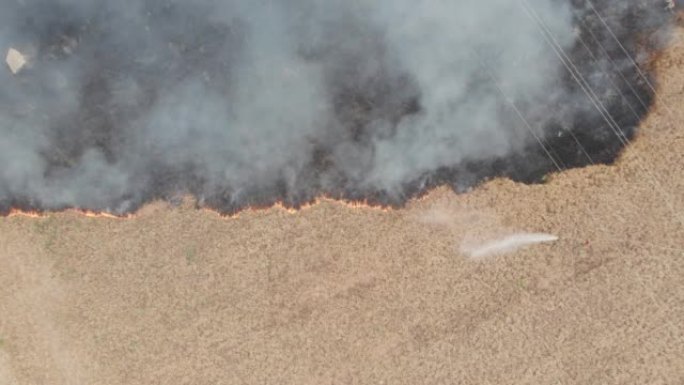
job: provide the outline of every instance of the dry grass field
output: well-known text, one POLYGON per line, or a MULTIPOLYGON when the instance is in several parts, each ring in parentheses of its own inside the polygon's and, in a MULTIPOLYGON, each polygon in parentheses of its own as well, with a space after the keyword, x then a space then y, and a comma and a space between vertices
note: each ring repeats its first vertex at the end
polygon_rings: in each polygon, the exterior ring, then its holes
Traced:
POLYGON ((91 218, 72 212, 54 213, 40 219, 19 216, 0 218, 0 384, 107 384, 483 384, 684 384, 684 130, 680 129, 684 118, 684 31, 680 31, 658 64, 660 86, 657 104, 643 124, 639 135, 615 166, 595 166, 554 175, 545 185, 526 186, 505 180, 494 180, 463 196, 441 188, 401 210, 351 208, 337 202, 324 202, 293 214, 277 208, 226 218, 186 206, 148 205, 132 219, 91 218), (460 252, 463 246, 519 231, 550 233, 560 240, 502 255, 472 259, 460 252))

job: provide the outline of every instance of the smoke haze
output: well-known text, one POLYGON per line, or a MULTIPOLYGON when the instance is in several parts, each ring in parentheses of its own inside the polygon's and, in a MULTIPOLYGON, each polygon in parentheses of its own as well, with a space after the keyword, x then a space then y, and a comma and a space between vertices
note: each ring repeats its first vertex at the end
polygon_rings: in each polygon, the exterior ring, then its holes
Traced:
POLYGON ((0 0, 0 46, 3 54, 15 48, 28 62, 15 74, 7 68, 0 70, 0 214, 14 207, 39 210, 72 207, 116 213, 126 213, 153 199, 171 200, 192 193, 201 205, 227 212, 281 200, 295 206, 321 195, 396 205, 432 186, 447 183, 461 192, 488 177, 503 176, 534 183, 550 171, 614 160, 650 107, 654 93, 634 65, 633 58, 648 72, 648 59, 665 42, 671 17, 662 0, 492 0, 488 1, 316 0, 198 0, 191 2, 171 0, 0 0))

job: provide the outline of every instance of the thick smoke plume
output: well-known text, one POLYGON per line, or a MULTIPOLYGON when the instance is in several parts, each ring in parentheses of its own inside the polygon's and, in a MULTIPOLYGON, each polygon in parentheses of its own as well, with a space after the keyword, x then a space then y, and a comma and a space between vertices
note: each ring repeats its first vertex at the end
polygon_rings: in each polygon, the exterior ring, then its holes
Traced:
POLYGON ((367 0, 192 0, 0 0, 0 49, 15 56, 15 63, 0 71, 0 214, 14 207, 39 210, 72 207, 121 213, 132 211, 147 201, 193 194, 201 204, 227 213, 248 205, 262 205, 281 200, 295 206, 321 195, 395 205, 433 186, 446 183, 461 191, 488 177, 503 175, 526 182, 538 181, 548 172, 587 164, 613 161, 649 108, 653 97, 647 62, 665 40, 671 14, 663 0, 471 0, 451 1, 367 0))

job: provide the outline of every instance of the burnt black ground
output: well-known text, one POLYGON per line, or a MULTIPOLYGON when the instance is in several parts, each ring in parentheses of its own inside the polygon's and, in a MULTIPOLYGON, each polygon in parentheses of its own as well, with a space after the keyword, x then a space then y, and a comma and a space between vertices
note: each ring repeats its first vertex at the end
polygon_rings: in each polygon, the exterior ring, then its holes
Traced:
MULTIPOLYGON (((541 113, 551 115, 561 109, 573 111, 571 119, 565 116, 547 128, 542 143, 531 142, 525 149, 502 158, 458 164, 429 172, 405 185, 400 196, 357 186, 347 175, 338 174, 334 188, 322 187, 317 180, 319 174, 334 168, 329 162, 326 147, 317 151, 309 166, 307 188, 291 191, 283 181, 249 191, 237 202, 232 193, 241 186, 223 186, 205 178, 189 164, 167 165, 151 161, 132 192, 117 199, 131 202, 122 209, 116 200, 105 206, 85 203, 78 208, 109 211, 119 214, 135 210, 145 203, 156 199, 173 200, 188 193, 197 197, 199 205, 225 213, 232 213, 249 206, 266 206, 279 201, 294 208, 321 195, 348 200, 362 200, 376 205, 400 206, 409 199, 440 185, 448 185, 457 191, 465 191, 487 179, 504 176, 524 183, 540 183, 548 173, 594 164, 611 164, 634 136, 640 121, 646 116, 654 98, 652 85, 657 85, 647 61, 662 48, 664 32, 673 16, 663 8, 656 12, 659 2, 634 3, 629 12, 612 15, 609 0, 596 0, 591 3, 611 27, 610 32, 584 0, 573 0, 580 37, 568 54, 575 69, 566 69, 556 86, 565 88, 573 98, 556 100, 541 113), (575 97, 586 93, 577 78, 588 81, 585 85, 598 97, 575 97), (591 81, 592 76, 601 71, 611 81, 591 81), (639 67, 633 66, 632 58, 638 61, 639 67)), ((123 42, 120 52, 98 48, 98 40, 107 33, 106 13, 85 20, 50 2, 43 2, 42 6, 55 8, 40 18, 22 14, 25 38, 40 41, 37 63, 20 75, 25 87, 41 88, 41 67, 70 54, 69 46, 86 52, 80 106, 77 112, 68 116, 48 116, 52 131, 51 145, 42 157, 49 163, 45 179, 58 178, 91 148, 99 149, 111 163, 119 161, 121 144, 129 123, 146 112, 168 85, 201 71, 210 73, 215 80, 211 86, 217 89, 229 88, 231 80, 223 65, 227 59, 209 49, 193 52, 194 39, 201 38, 204 46, 232 44, 239 48, 241 31, 205 22, 202 14, 190 14, 161 2, 149 1, 149 15, 171 24, 186 23, 197 32, 189 36, 171 36, 183 41, 186 51, 176 56, 170 49, 164 66, 146 67, 128 56, 123 42), (112 105, 112 80, 125 73, 132 74, 147 92, 146 101, 133 107, 112 105)), ((359 88, 350 88, 343 82, 333 84, 336 113, 356 140, 362 143, 367 136, 368 122, 378 116, 397 122, 403 117, 421 111, 419 92, 396 101, 392 94, 411 95, 411 81, 389 74, 374 84, 359 88)), ((43 207, 31 196, 0 194, 0 214, 9 212, 11 208, 27 210, 62 210, 62 206, 43 207)), ((31 100, 15 100, 5 97, 0 108, 17 109, 31 100)), ((512 108, 502 112, 514 124, 523 124, 512 108)), ((534 120, 535 106, 515 106, 534 120)))

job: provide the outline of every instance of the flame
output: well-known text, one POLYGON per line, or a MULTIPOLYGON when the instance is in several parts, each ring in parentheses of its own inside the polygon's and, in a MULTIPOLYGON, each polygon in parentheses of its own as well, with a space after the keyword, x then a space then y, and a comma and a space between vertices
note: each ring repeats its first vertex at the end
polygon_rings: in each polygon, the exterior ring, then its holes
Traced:
POLYGON ((9 214, 8 212, 7 217, 22 217, 39 218, 46 217, 45 213, 41 213, 36 211, 24 211, 17 209, 10 209, 9 214))
MULTIPOLYGON (((201 210, 216 214, 223 218, 235 219, 246 213, 251 213, 264 212, 272 210, 276 210, 290 214, 296 214, 302 211, 311 209, 322 204, 335 204, 353 210, 371 210, 386 213, 396 210, 391 206, 372 203, 366 200, 360 200, 356 201, 333 198, 326 196, 321 196, 309 202, 293 207, 281 201, 275 203, 271 205, 257 206, 250 206, 243 208, 232 214, 224 214, 210 208, 201 208, 201 210)), ((103 219, 114 219, 119 220, 136 218, 139 214, 133 213, 121 215, 116 215, 111 213, 73 208, 69 208, 61 211, 55 211, 61 213, 72 213, 90 218, 103 219)), ((46 211, 24 210, 12 208, 6 216, 7 217, 46 218, 55 212, 46 211)), ((409 201, 414 202, 423 201, 429 193, 413 198, 409 201)))
MULTIPOLYGON (((128 219, 134 217, 134 214, 127 214, 122 216, 118 216, 110 213, 104 212, 98 212, 89 210, 75 209, 67 209, 60 212, 67 213, 76 213, 76 214, 91 218, 123 219, 128 219)), ((49 212, 43 212, 17 209, 13 208, 9 212, 5 217, 16 217, 39 218, 45 218, 49 216, 49 212)))
POLYGON ((94 218, 120 219, 129 219, 134 217, 134 214, 128 214, 120 216, 105 212, 99 212, 87 210, 73 209, 68 211, 73 211, 83 215, 87 217, 94 218))
POLYGON ((367 200, 359 201, 352 201, 333 198, 325 196, 321 196, 310 202, 304 203, 295 207, 290 206, 281 201, 275 203, 270 205, 256 206, 248 206, 237 211, 231 214, 222 214, 210 208, 202 208, 202 210, 216 214, 224 218, 236 219, 246 213, 255 213, 264 212, 272 210, 276 210, 290 214, 296 214, 313 208, 322 204, 335 204, 343 206, 349 209, 359 210, 359 209, 380 211, 381 212, 390 212, 394 210, 392 207, 369 203, 367 200))

